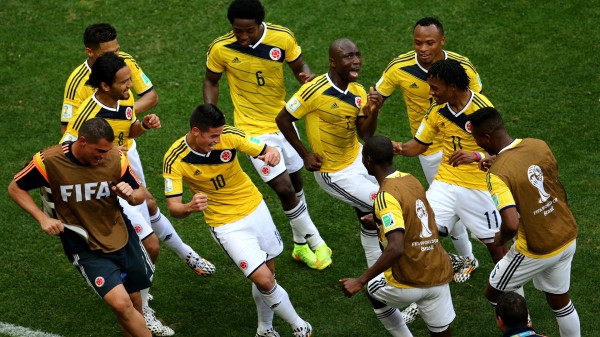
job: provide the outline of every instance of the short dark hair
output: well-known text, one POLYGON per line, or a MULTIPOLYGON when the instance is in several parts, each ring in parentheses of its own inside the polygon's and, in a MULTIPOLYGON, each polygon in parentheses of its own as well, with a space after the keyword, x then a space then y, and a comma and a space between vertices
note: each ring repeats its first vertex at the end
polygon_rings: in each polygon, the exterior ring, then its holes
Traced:
POLYGON ((112 85, 115 79, 115 76, 118 71, 127 65, 124 60, 124 59, 120 57, 113 53, 105 53, 96 59, 94 63, 88 81, 85 83, 95 88, 100 88, 100 84, 103 82, 108 85, 112 85))
POLYGON ((222 111, 216 106, 212 104, 204 104, 197 107, 192 113, 190 119, 190 128, 197 128, 203 132, 208 131, 209 128, 214 128, 222 126, 225 124, 225 117, 222 111))
POLYGON ((90 25, 86 28, 84 32, 83 39, 84 45, 88 48, 94 49, 98 49, 101 43, 112 41, 117 38, 117 33, 114 27, 107 23, 98 23, 90 25))
POLYGON ((456 86, 460 90, 465 91, 469 89, 469 84, 470 80, 465 70, 459 62, 455 60, 451 59, 443 59, 445 60, 440 60, 432 64, 428 71, 428 78, 434 78, 442 80, 448 85, 452 85, 456 86))
POLYGON ((433 17, 426 17, 417 21, 413 28, 413 31, 417 26, 421 26, 426 27, 431 25, 435 25, 438 29, 443 37, 444 35, 444 29, 442 24, 437 18, 433 17))
POLYGON ((473 127, 478 129, 478 134, 492 134, 496 130, 500 129, 504 129, 504 122, 502 117, 498 111, 493 107, 484 107, 467 116, 468 119, 473 127))
POLYGON ((390 139, 384 136, 374 136, 367 139, 364 144, 363 151, 363 155, 371 157, 377 165, 388 166, 393 164, 393 158, 394 154, 393 147, 392 143, 390 139))
POLYGON ((233 24, 234 19, 254 19, 257 24, 259 24, 263 22, 265 15, 264 7, 259 0, 234 0, 230 5, 228 9, 227 17, 231 24, 233 24))
POLYGON ((99 117, 95 117, 84 122, 79 129, 78 132, 79 137, 83 136, 89 144, 97 144, 102 138, 112 143, 115 137, 113 129, 107 121, 99 117))
POLYGON ((501 318, 507 328, 522 326, 526 326, 528 322, 528 310, 526 300, 520 295, 514 292, 507 292, 500 295, 496 306, 496 316, 501 318))

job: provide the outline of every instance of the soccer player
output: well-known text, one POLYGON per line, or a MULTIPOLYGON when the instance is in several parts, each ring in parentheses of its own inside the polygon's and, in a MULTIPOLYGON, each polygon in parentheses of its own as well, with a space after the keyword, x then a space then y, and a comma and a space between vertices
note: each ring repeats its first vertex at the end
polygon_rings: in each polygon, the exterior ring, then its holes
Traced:
POLYGON ((321 188, 334 197, 354 207, 361 223, 361 240, 369 266, 375 262, 381 253, 376 228, 368 218, 373 210, 373 201, 378 188, 376 181, 373 177, 369 176, 361 162, 361 145, 358 140, 357 133, 364 140, 372 136, 376 128, 379 109, 375 107, 381 104, 381 97, 371 88, 368 98, 364 88, 357 81, 362 62, 360 51, 354 43, 348 39, 340 39, 333 42, 329 49, 329 72, 319 76, 299 89, 281 110, 276 119, 278 127, 303 160, 305 169, 313 171, 316 180, 321 188), (293 122, 306 116, 306 127, 309 142, 313 152, 309 151, 301 142, 293 122))
MULTIPOLYGON (((383 96, 384 102, 398 87, 403 95, 412 134, 414 136, 431 104, 432 99, 429 93, 430 89, 427 80, 428 70, 435 61, 449 59, 457 60, 465 70, 469 79, 469 89, 477 93, 482 92, 482 84, 473 64, 465 57, 453 52, 444 50, 446 39, 442 23, 435 18, 426 17, 417 21, 413 30, 413 50, 400 55, 392 60, 388 65, 376 85, 376 90, 383 96)), ((438 135, 426 151, 418 156, 424 174, 430 186, 436 174, 443 155, 441 134, 438 135)), ((451 235, 454 245, 459 255, 468 257, 471 261, 475 260, 466 228, 460 221, 453 226, 451 235)), ((465 274, 465 279, 471 275, 465 274)), ((463 272, 470 270, 466 267, 463 272)))
POLYGON ((140 290, 149 287, 153 268, 139 239, 127 217, 123 216, 117 196, 134 205, 144 202, 144 189, 129 166, 127 158, 113 144, 114 134, 110 125, 100 117, 83 123, 76 141, 52 146, 37 153, 29 163, 15 177, 8 187, 8 195, 38 222, 45 233, 59 236, 67 257, 97 294, 102 297, 115 313, 125 336, 151 336, 142 315, 140 290), (28 191, 42 186, 49 187, 56 196, 55 205, 56 218, 50 218, 38 207, 28 191))
MULTIPOLYGON (((137 175, 144 177, 138 155, 132 155, 132 147, 133 139, 142 135, 148 130, 161 127, 160 120, 155 114, 147 114, 142 120, 138 120, 135 113, 133 98, 129 90, 132 84, 131 77, 131 71, 124 59, 113 53, 106 53, 95 60, 88 81, 89 85, 97 90, 92 95, 83 101, 75 118, 70 121, 61 142, 77 139, 79 130, 85 121, 95 117, 103 117, 108 121, 117 136, 114 140, 115 145, 127 150, 127 157, 133 162, 132 169, 137 175)), ((142 213, 148 209, 144 203, 134 207, 120 199, 123 209, 148 251, 152 262, 156 263, 160 247, 156 236, 142 213)), ((144 289, 142 295, 144 316, 152 333, 161 336, 170 336, 175 333, 172 329, 162 324, 155 316, 154 311, 148 306, 148 291, 144 289)))
POLYGON ((496 315, 497 325, 503 333, 502 337, 519 337, 523 336, 544 337, 543 335, 537 334, 533 328, 528 326, 529 320, 529 314, 526 301, 524 297, 514 292, 508 292, 501 294, 498 298, 498 302, 495 309, 496 315))
POLYGON ((248 157, 263 180, 275 191, 290 222, 294 241, 293 258, 302 262, 311 268, 321 270, 332 264, 331 250, 321 237, 308 212, 303 190, 302 171, 303 162, 296 152, 281 134, 275 122, 275 118, 285 103, 284 99, 286 94, 283 75, 284 62, 287 63, 300 83, 306 83, 314 77, 309 68, 302 58, 301 49, 291 31, 285 27, 263 22, 265 14, 262 4, 257 0, 233 0, 228 9, 228 18, 232 26, 232 32, 218 38, 209 46, 207 54, 206 73, 203 85, 204 102, 216 105, 218 101, 219 87, 218 83, 224 73, 226 74, 234 107, 234 125, 250 135, 258 138, 281 152, 281 162, 273 168, 256 158, 248 157))
POLYGON ((283 251, 283 244, 260 192, 239 165, 238 154, 244 153, 264 161, 266 165, 276 166, 280 159, 280 153, 274 148, 236 128, 226 125, 223 113, 213 104, 204 104, 194 110, 190 118, 190 130, 186 135, 174 142, 164 157, 163 168, 167 205, 172 216, 180 218, 186 217, 193 213, 202 212, 214 239, 245 276, 252 281, 252 295, 256 304, 258 316, 258 326, 256 336, 274 337, 279 335, 273 328, 272 321, 275 313, 291 325, 295 336, 311 337, 312 333, 311 325, 298 316, 285 290, 274 279, 274 259, 283 251), (189 202, 183 202, 183 184, 184 180, 193 194, 189 202))
POLYGON ((558 323, 561 336, 581 337, 579 316, 569 296, 571 265, 576 248, 577 225, 567 203, 566 193, 558 177, 558 166, 555 158, 545 141, 530 138, 518 139, 510 137, 505 128, 502 118, 496 109, 490 107, 480 109, 469 116, 473 134, 478 145, 496 157, 487 174, 487 185, 502 219, 502 225, 495 237, 496 245, 504 245, 516 235, 518 238, 511 247, 507 255, 498 262, 490 275, 485 294, 488 300, 494 304, 498 302, 498 297, 502 292, 513 291, 533 279, 534 286, 545 293, 547 301, 554 312, 558 323))
MULTIPOLYGON (((405 156, 416 156, 425 152, 440 134, 442 139, 443 157, 437 175, 427 191, 427 197, 434 211, 437 225, 440 233, 445 236, 452 232, 453 226, 459 218, 478 239, 486 245, 494 263, 498 262, 506 252, 504 245, 498 245, 494 240, 495 233, 499 230, 501 220, 493 203, 485 182, 485 175, 478 167, 478 161, 485 157, 483 149, 477 145, 471 133, 471 126, 466 117, 481 108, 492 106, 491 102, 484 96, 469 89, 469 77, 460 62, 452 59, 436 61, 429 69, 427 80, 430 87, 430 93, 435 101, 422 121, 413 139, 403 143, 395 143, 395 151, 405 156)), ((455 281, 460 282, 464 273, 456 273, 455 281)))
POLYGON ((392 336, 412 336, 397 308, 415 302, 430 331, 430 336, 451 336, 450 325, 456 316, 454 310, 448 283, 452 280, 452 262, 440 243, 432 209, 427 201, 425 190, 419 181, 412 175, 395 170, 393 166, 393 145, 387 137, 375 136, 367 140, 363 148, 362 161, 368 172, 376 178, 380 186, 376 199, 374 217, 379 229, 379 239, 384 250, 378 260, 358 278, 345 278, 341 280, 346 296, 351 297, 367 285, 367 294, 372 304, 377 317, 392 336))

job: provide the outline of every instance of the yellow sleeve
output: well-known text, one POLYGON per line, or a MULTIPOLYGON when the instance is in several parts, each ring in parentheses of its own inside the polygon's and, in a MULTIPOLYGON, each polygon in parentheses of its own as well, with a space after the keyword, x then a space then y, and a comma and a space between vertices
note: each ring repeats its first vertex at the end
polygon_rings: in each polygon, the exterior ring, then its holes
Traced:
POLYGON ((293 37, 293 33, 289 33, 292 34, 288 40, 288 43, 287 43, 285 52, 286 56, 285 58, 286 62, 293 62, 301 56, 301 48, 297 43, 295 37, 293 37))
POLYGON ((420 125, 415 134, 415 138, 419 141, 424 144, 432 144, 434 141, 438 132, 436 125, 438 117, 438 106, 431 106, 427 114, 423 118, 420 125))
POLYGON ((219 74, 225 72, 225 65, 221 59, 220 54, 220 45, 214 45, 208 49, 207 56, 206 67, 211 71, 219 74))
MULTIPOLYGON (((391 67, 388 65, 387 69, 383 73, 379 80, 376 84, 376 89, 382 96, 387 97, 391 96, 399 84, 394 81, 394 78, 398 78, 392 73, 397 70, 395 67, 391 67)), ((390 64, 394 62, 393 60, 390 64)))
MULTIPOLYGON (((298 119, 302 118, 312 111, 310 103, 306 101, 302 98, 302 94, 315 80, 311 82, 303 85, 286 104, 285 108, 294 118, 298 119)), ((316 94, 309 97, 315 97, 319 95, 316 94)))
POLYGON ((497 176, 489 172, 487 174, 487 183, 488 189, 496 206, 496 208, 500 211, 507 207, 516 206, 514 198, 510 190, 506 184, 497 176))
MULTIPOLYGON (((164 186, 165 197, 183 195, 183 178, 180 169, 179 162, 177 161, 169 166, 170 168, 169 172, 163 170, 164 186)), ((163 164, 163 169, 165 166, 163 164)))
POLYGON ((400 204, 391 194, 383 192, 378 192, 375 202, 375 217, 380 220, 382 224, 381 228, 382 228, 385 235, 389 232, 400 229, 405 230, 405 225, 403 217, 403 212, 400 204))

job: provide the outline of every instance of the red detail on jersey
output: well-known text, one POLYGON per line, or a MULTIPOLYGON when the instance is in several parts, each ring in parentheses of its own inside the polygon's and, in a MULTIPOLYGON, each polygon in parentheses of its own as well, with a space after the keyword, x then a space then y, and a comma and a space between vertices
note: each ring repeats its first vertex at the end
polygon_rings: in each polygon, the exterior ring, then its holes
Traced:
POLYGON ((104 285, 105 281, 103 277, 99 276, 98 278, 97 276, 94 282, 97 287, 102 287, 104 285))
POLYGON ((373 201, 376 199, 377 193, 378 192, 372 192, 370 195, 370 199, 373 201))
POLYGON ((355 97, 355 103, 358 108, 362 107, 361 106, 361 101, 362 103, 361 97, 355 97))
POLYGON ((467 132, 471 133, 472 131, 472 125, 470 121, 467 121, 465 125, 465 128, 467 132))
POLYGON ((220 158, 223 162, 227 162, 231 160, 232 156, 232 155, 231 151, 227 150, 226 150, 221 153, 220 158))
POLYGON ((241 269, 246 270, 248 268, 248 264, 247 261, 241 260, 243 261, 240 261, 239 265, 241 269))
POLYGON ((261 168, 261 173, 266 176, 270 174, 270 170, 271 171, 269 166, 266 165, 261 168))
POLYGON ((127 107, 126 112, 126 117, 127 119, 131 119, 133 114, 133 111, 131 107, 127 107))
POLYGON ((273 60, 278 60, 280 59, 282 54, 280 49, 278 48, 272 48, 270 51, 270 58, 273 60))
POLYGON ((134 225, 134 229, 137 234, 139 235, 142 231, 142 226, 138 225, 134 225))

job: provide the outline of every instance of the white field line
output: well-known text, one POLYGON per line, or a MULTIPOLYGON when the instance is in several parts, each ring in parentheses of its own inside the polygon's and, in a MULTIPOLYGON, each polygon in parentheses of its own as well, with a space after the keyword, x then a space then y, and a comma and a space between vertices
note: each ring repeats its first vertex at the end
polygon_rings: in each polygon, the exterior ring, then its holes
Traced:
POLYGON ((62 336, 50 333, 42 332, 43 331, 34 330, 24 327, 18 326, 3 322, 0 322, 0 333, 15 337, 62 337, 62 336))

